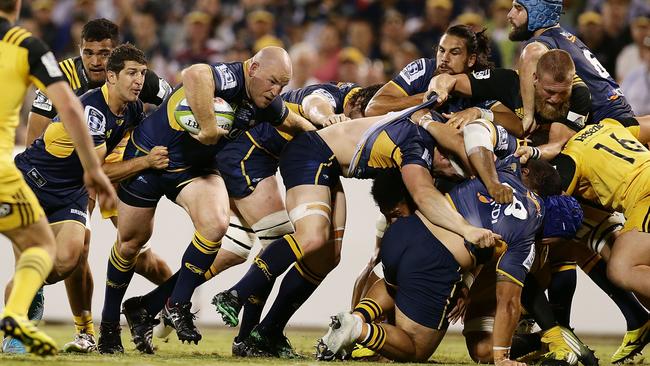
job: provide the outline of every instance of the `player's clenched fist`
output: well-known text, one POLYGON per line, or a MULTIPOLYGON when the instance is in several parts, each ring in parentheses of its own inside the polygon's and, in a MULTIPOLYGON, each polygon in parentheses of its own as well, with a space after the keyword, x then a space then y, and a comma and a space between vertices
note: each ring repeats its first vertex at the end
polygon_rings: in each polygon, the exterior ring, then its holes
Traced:
POLYGON ((157 169, 164 169, 168 167, 169 163, 168 152, 167 147, 163 146, 156 146, 152 148, 147 157, 148 165, 149 163, 150 168, 157 169))
POLYGON ((494 246, 497 240, 501 239, 500 235, 496 234, 489 230, 475 227, 472 227, 463 235, 464 239, 480 248, 485 248, 494 246))

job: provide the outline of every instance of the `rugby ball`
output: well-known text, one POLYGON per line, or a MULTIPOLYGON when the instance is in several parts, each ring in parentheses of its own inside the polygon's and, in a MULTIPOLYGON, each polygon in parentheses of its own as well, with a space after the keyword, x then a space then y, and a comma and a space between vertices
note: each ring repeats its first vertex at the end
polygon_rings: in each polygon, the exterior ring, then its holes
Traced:
MULTIPOLYGON (((186 99, 182 99, 175 108, 174 113, 174 118, 179 125, 187 131, 193 134, 198 134, 200 130, 200 127, 194 116, 186 99)), ((226 101, 218 97, 214 97, 213 107, 216 125, 228 131, 231 130, 234 119, 234 110, 226 101)))

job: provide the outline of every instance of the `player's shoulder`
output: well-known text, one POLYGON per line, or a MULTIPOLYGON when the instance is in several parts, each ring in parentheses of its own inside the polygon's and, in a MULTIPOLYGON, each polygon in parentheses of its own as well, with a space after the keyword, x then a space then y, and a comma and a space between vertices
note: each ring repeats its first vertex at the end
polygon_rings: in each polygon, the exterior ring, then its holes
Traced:
POLYGON ((244 88, 244 70, 247 66, 241 62, 233 62, 231 63, 216 63, 212 65, 214 72, 218 79, 218 85, 216 85, 218 89, 223 91, 231 89, 244 88))
POLYGON ((407 81, 411 81, 419 78, 426 75, 427 73, 431 74, 435 71, 436 65, 435 60, 428 58, 418 58, 420 59, 413 60, 402 69, 398 76, 407 81))

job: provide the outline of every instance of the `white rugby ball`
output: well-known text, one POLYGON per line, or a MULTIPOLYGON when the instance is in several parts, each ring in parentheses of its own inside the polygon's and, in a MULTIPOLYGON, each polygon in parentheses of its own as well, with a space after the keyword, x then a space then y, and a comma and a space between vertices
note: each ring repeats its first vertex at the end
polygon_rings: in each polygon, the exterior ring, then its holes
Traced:
MULTIPOLYGON (((185 98, 183 98, 176 107, 174 113, 174 117, 177 123, 187 131, 193 134, 198 134, 200 130, 200 127, 193 114, 185 98)), ((213 106, 216 125, 228 131, 231 130, 234 119, 234 111, 230 104, 221 98, 215 96, 213 106)))

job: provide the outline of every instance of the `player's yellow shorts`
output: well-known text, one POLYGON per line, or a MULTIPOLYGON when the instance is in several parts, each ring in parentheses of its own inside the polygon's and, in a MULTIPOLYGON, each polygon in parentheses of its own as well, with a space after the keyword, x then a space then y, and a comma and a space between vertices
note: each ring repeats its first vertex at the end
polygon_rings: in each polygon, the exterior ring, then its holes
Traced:
POLYGON ((636 229, 641 232, 650 233, 650 195, 644 198, 639 200, 629 209, 625 210, 624 214, 626 218, 626 221, 621 231, 623 233, 631 230, 636 229))
POLYGON ((39 203, 35 195, 26 183, 20 173, 13 167, 10 171, 6 170, 0 171, 0 175, 3 181, 0 185, 0 232, 2 232, 28 226, 37 222, 44 216, 44 212, 39 203))

